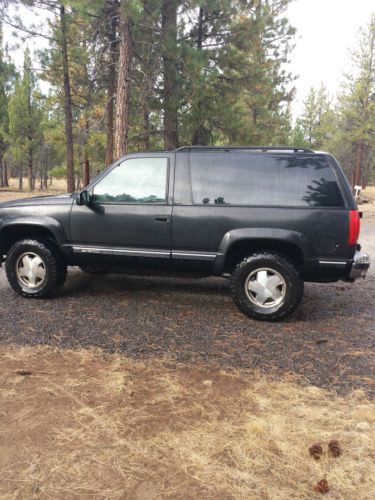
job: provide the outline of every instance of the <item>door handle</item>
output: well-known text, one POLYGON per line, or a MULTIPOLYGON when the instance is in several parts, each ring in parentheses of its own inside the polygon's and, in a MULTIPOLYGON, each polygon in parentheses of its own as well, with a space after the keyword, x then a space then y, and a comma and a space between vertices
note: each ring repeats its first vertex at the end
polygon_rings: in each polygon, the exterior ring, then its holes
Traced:
POLYGON ((159 217, 155 217, 155 221, 164 222, 168 222, 169 218, 168 220, 168 217, 164 216, 157 216, 159 217))

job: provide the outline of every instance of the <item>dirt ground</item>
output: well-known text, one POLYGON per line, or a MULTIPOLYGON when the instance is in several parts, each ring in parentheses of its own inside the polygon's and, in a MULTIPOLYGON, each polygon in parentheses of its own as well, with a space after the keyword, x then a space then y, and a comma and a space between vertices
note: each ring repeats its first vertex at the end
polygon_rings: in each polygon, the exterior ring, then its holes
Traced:
POLYGON ((373 499, 375 495, 375 403, 367 399, 363 391, 358 390, 345 397, 308 385, 302 386, 290 377, 277 378, 254 371, 230 370, 203 364, 176 363, 173 359, 135 361, 118 354, 109 355, 99 351, 43 348, 3 347, 0 356, 0 422, 0 495, 2 499, 28 498, 55 499, 77 498, 145 500, 156 499, 261 499, 320 498, 322 488, 328 487, 328 499, 373 499), (314 444, 317 460, 308 451, 314 444))
MULTIPOLYGON (((0 497, 7 499, 25 498, 164 499, 319 498, 328 480, 327 498, 375 499, 375 376, 375 273, 373 267, 367 279, 354 283, 306 284, 305 300, 293 317, 276 324, 254 322, 240 313, 232 303, 225 279, 198 280, 117 276, 93 277, 71 269, 66 285, 53 300, 26 301, 13 293, 0 269, 0 487, 0 497), (342 453, 336 458, 328 450, 329 440, 338 440, 342 453), (321 444, 324 452, 318 461, 310 456, 309 446, 321 444)), ((375 204, 360 205, 365 214, 360 238, 365 250, 375 257, 375 204)))

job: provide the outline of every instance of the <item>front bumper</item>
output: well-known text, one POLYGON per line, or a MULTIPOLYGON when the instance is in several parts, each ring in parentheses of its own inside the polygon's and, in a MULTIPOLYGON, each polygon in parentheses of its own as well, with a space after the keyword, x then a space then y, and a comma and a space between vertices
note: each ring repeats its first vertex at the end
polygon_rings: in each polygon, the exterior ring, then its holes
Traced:
POLYGON ((355 280, 359 278, 365 278, 367 272, 370 266, 370 259, 369 255, 360 251, 356 251, 354 256, 353 261, 349 275, 349 280, 355 280))

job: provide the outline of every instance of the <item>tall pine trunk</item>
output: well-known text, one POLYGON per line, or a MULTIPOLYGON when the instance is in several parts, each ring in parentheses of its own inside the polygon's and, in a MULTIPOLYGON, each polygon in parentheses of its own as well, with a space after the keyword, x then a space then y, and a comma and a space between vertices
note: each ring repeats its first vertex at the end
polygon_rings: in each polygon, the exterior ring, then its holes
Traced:
MULTIPOLYGON (((197 105, 197 111, 198 119, 196 125, 192 135, 192 145, 208 145, 210 137, 209 132, 204 125, 204 104, 201 99, 198 99, 197 105)), ((204 22, 204 15, 205 11, 203 5, 199 9, 198 17, 197 36, 196 46, 198 51, 203 51, 204 22)))
POLYGON ((71 94, 71 90, 69 72, 68 49, 67 38, 67 29, 65 12, 65 8, 62 3, 60 6, 60 21, 61 39, 62 59, 64 90, 64 103, 65 125, 66 156, 67 166, 67 191, 71 192, 75 191, 74 165, 73 148, 72 112, 71 94))
POLYGON ((88 146, 87 141, 89 137, 89 122, 90 121, 86 120, 86 136, 87 138, 86 143, 84 146, 84 154, 83 175, 83 187, 86 187, 90 182, 90 165, 88 153, 87 148, 88 146))
POLYGON ((353 184, 353 188, 357 185, 361 186, 362 184, 363 162, 364 164, 364 145, 362 140, 361 140, 357 143, 356 150, 355 163, 354 167, 353 184))
POLYGON ((115 157, 117 159, 128 152, 129 118, 130 92, 130 75, 133 56, 132 27, 132 22, 125 10, 125 2, 121 2, 120 9, 119 36, 120 36, 119 47, 119 57, 117 81, 116 104, 116 120, 115 143, 115 157))
POLYGON ((22 191, 23 189, 23 168, 21 165, 19 168, 19 191, 22 191))
POLYGON ((106 155, 105 162, 106 166, 110 165, 113 161, 114 133, 114 107, 116 76, 116 64, 118 56, 116 37, 118 9, 118 4, 117 0, 107 0, 109 24, 108 42, 110 55, 109 60, 107 94, 107 109, 106 132, 106 155))
POLYGON ((177 99, 177 72, 176 65, 177 43, 177 0, 164 0, 162 7, 163 56, 162 57, 163 65, 163 99, 164 115, 163 119, 164 131, 164 142, 166 150, 173 150, 178 146, 177 125, 178 97, 177 99))
POLYGON ((3 173, 4 187, 9 187, 8 169, 7 161, 5 158, 3 161, 3 173))
POLYGON ((33 155, 32 150, 30 147, 28 154, 28 160, 27 164, 28 168, 28 182, 29 192, 32 192, 34 188, 33 179, 33 155))
POLYGON ((143 142, 144 140, 144 147, 146 151, 150 150, 151 148, 151 140, 150 136, 151 132, 150 119, 150 112, 148 106, 147 100, 146 98, 143 107, 143 119, 144 137, 143 142))
POLYGON ((4 164, 3 155, 0 150, 0 187, 4 187, 4 164))

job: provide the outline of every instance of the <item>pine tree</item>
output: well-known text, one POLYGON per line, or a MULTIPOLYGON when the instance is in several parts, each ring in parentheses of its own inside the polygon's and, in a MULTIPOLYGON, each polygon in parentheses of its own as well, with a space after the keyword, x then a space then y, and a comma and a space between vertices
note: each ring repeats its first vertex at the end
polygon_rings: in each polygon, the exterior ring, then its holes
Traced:
POLYGON ((0 187, 9 187, 7 162, 6 155, 9 145, 8 137, 9 135, 9 121, 8 106, 9 102, 8 93, 10 87, 15 76, 15 69, 13 64, 9 60, 3 46, 3 39, 2 24, 0 20, 0 187))
MULTIPOLYGON (((13 157, 16 159, 20 167, 21 173, 20 178, 22 179, 22 171, 24 166, 27 166, 28 174, 28 186, 30 192, 34 190, 34 168, 36 152, 42 141, 41 122, 41 110, 40 95, 31 64, 30 52, 27 48, 24 53, 24 60, 22 77, 16 81, 14 92, 11 94, 9 104, 9 135, 13 157)), ((22 188, 22 180, 20 187, 22 188)))
POLYGON ((331 104, 327 90, 323 84, 321 85, 317 90, 313 87, 311 87, 304 104, 303 114, 299 123, 304 133, 304 139, 308 146, 309 147, 315 149, 323 149, 330 141, 332 114, 331 104))
POLYGON ((345 84, 345 90, 339 99, 339 108, 341 128, 345 130, 346 140, 351 143, 352 151, 345 163, 351 163, 353 185, 361 185, 365 187, 370 174, 369 170, 371 163, 371 154, 375 149, 375 24, 375 15, 373 15, 367 27, 360 30, 359 45, 352 55, 352 61, 354 69, 353 73, 347 76, 345 84))

